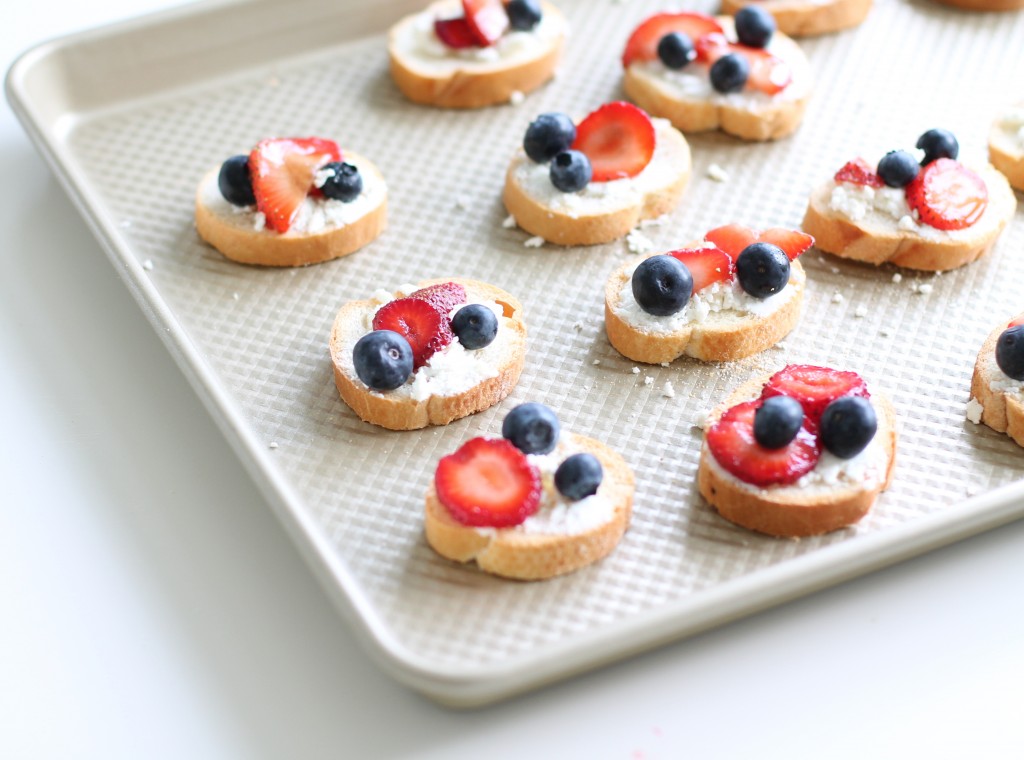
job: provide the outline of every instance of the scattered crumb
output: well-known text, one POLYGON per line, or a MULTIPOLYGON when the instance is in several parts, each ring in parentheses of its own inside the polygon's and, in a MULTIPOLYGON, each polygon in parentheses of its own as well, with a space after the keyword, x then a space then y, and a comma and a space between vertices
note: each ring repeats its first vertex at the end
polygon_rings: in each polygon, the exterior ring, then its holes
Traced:
POLYGON ((893 274, 892 278, 892 282, 896 284, 899 284, 902 280, 903 278, 901 273, 897 272, 893 274))
POLYGON ((592 365, 595 366, 599 366, 601 363, 600 359, 595 359, 592 361, 592 365))
POLYGON ((588 384, 584 384, 583 383, 582 388, 585 391, 589 391, 590 389, 590 385, 588 384))
POLYGON ((463 211, 469 210, 471 202, 470 199, 463 195, 459 195, 456 199, 455 204, 456 208, 463 211))
POLYGON ((578 320, 573 323, 572 327, 576 332, 582 331, 585 326, 583 320, 578 320))
POLYGON ((788 345, 784 342, 786 341, 780 341, 776 343, 773 347, 780 350, 786 350, 787 346, 788 345))
POLYGON ((829 267, 832 274, 839 274, 840 272, 840 268, 836 266, 829 267))
POLYGON ((707 418, 708 414, 707 411, 702 411, 697 413, 696 417, 694 419, 693 426, 700 429, 704 429, 707 422, 707 418))
POLYGON ((627 247, 631 252, 638 255, 642 255, 654 250, 654 245, 652 241, 638 229, 632 229, 625 238, 627 247))
POLYGON ((233 292, 232 296, 233 300, 238 301, 240 296, 238 292, 233 292))
POLYGON ((707 176, 711 179, 717 182, 724 183, 730 179, 729 174, 721 166, 716 163, 712 163, 707 168, 707 176))
POLYGON ((837 291, 833 295, 831 299, 831 303, 839 304, 843 302, 844 298, 842 294, 837 291))
POLYGON ((983 410, 982 404, 972 397, 968 402, 966 408, 966 418, 975 425, 980 424, 982 416, 983 410))
POLYGON ((933 290, 933 286, 929 283, 920 283, 917 287, 915 292, 919 294, 925 295, 930 294, 933 290))
POLYGON ((647 386, 651 385, 654 381, 653 377, 648 375, 644 377, 644 385, 647 386))
POLYGON ((150 271, 154 270, 154 262, 150 259, 146 259, 142 265, 145 270, 150 271))
POLYGON ((639 367, 637 366, 633 366, 631 372, 635 375, 639 375, 641 371, 639 367))
POLYGON ((866 306, 860 305, 855 309, 854 316, 857 318, 863 318, 867 316, 868 310, 866 306))
POLYGON ((524 242, 524 246, 528 248, 539 248, 543 246, 545 242, 544 238, 539 236, 535 236, 528 239, 524 242))
POLYGON ((277 449, 278 447, 278 443, 273 441, 269 443, 269 448, 272 449, 277 449))
POLYGON ((660 366, 664 367, 668 367, 670 366, 670 362, 662 362, 661 361, 660 366))
POLYGON ((502 223, 502 227, 506 229, 514 229, 517 225, 516 219, 510 214, 502 223))
POLYGON ((646 229, 652 227, 658 227, 662 226, 668 222, 668 214, 664 214, 654 218, 641 220, 639 225, 641 229, 646 229))
POLYGON ((524 102, 525 96, 523 92, 518 90, 513 90, 510 94, 509 102, 513 105, 519 105, 524 102))

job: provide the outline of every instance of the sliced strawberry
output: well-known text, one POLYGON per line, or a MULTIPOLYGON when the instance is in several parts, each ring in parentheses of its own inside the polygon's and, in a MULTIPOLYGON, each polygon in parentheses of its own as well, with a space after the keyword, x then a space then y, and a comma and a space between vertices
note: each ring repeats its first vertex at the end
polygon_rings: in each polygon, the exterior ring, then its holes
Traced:
POLYGON ((249 166, 258 210, 265 215, 267 227, 279 233, 287 232, 293 221, 296 211, 310 192, 316 171, 326 163, 341 160, 341 153, 335 141, 318 138, 271 138, 259 142, 249 156, 249 166))
POLYGON ((592 182, 603 182, 637 175, 648 165, 654 153, 656 141, 655 129, 648 115, 636 106, 621 101, 604 104, 585 118, 577 127, 577 133, 572 148, 585 154, 590 161, 593 169, 592 182))
POLYGON ((1007 326, 1007 328, 1010 328, 1024 324, 1024 316, 1017 318, 1010 322, 1007 326))
POLYGON ((815 238, 801 231, 778 227, 765 230, 758 236, 757 241, 773 244, 783 250, 791 261, 795 259, 815 244, 815 238))
POLYGON ((734 263, 732 258, 726 253, 714 247, 683 249, 670 252, 670 255, 682 262, 690 272, 693 280, 693 292, 698 292, 704 288, 716 282, 732 280, 734 273, 734 263))
POLYGON ((657 58, 657 45, 663 37, 673 32, 680 32, 686 34, 695 42, 702 37, 711 33, 722 33, 722 28, 714 18, 703 14, 702 13, 663 13, 654 15, 643 22, 636 28, 628 40, 622 56, 622 67, 627 67, 634 61, 653 60, 657 58))
POLYGON ((453 339, 447 312, 443 313, 427 301, 419 298, 401 298, 387 303, 377 311, 372 321, 373 330, 387 329, 401 334, 408 340, 413 352, 414 371, 424 365, 435 353, 449 345, 453 339))
POLYGON ((523 453, 507 440, 479 438, 469 440, 455 452, 441 459, 436 469, 434 482, 438 498, 457 523, 470 526, 503 528, 518 525, 538 510, 542 491, 541 475, 523 453))
POLYGON ((859 157, 846 163, 834 176, 835 182, 845 182, 879 188, 884 187, 884 182, 864 159, 859 157))
POLYGON ((454 309, 467 301, 467 295, 464 287, 460 284, 451 282, 432 285, 415 291, 406 297, 411 298, 417 298, 428 302, 446 316, 454 309))
POLYGON ((710 230, 705 236, 705 240, 712 242, 719 249, 723 251, 735 260, 745 247, 757 241, 757 232, 750 228, 737 224, 730 224, 710 230))
POLYGON ((920 221, 938 229, 955 230, 971 226, 981 218, 988 204, 987 186, 981 177, 954 159, 940 158, 926 165, 906 188, 906 198, 909 205, 918 212, 920 221))
POLYGON ((778 93, 792 82, 792 70, 787 62, 764 49, 730 42, 723 33, 713 32, 695 40, 697 60, 710 65, 729 52, 741 54, 746 58, 750 68, 747 86, 772 95, 778 93))
POLYGON ((469 28, 479 45, 485 47, 492 45, 500 38, 508 28, 510 23, 508 15, 501 0, 462 0, 465 18, 469 28))
POLYGON ((820 456, 820 450, 817 436, 804 425, 790 443, 779 449, 767 449, 756 442, 753 427, 755 414, 762 400, 753 400, 730 408, 707 433, 706 438, 710 450, 716 461, 728 472, 745 482, 759 487, 791 484, 814 468, 820 456))
POLYGON ((720 57, 728 52, 730 48, 730 42, 721 29, 704 35, 694 40, 698 61, 705 63, 709 65, 713 63, 720 57))
POLYGON ((869 398, 870 396, 864 381, 857 373, 810 365, 789 365, 772 376, 763 389, 762 398, 780 395, 791 396, 800 402, 805 412, 805 425, 815 431, 822 414, 829 403, 842 396, 851 395, 869 398))
POLYGON ((462 49, 479 46, 476 36, 471 29, 465 16, 456 18, 436 19, 434 23, 435 32, 440 41, 449 48, 462 49))

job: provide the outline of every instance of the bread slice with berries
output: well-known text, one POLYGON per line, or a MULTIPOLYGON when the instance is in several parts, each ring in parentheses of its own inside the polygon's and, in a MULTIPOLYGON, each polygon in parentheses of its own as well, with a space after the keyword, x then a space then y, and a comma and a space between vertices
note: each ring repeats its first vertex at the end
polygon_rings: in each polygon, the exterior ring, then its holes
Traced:
POLYGON ((991 332, 981 347, 974 368, 971 386, 971 397, 968 407, 968 418, 975 423, 983 423, 997 432, 1005 433, 1020 446, 1024 446, 1024 314, 1019 314, 1006 326, 1000 326, 991 332))
POLYGON ((533 91, 552 78, 562 55, 567 26, 563 14, 554 5, 534 1, 503 4, 498 0, 477 0, 461 2, 442 0, 431 5, 424 11, 403 18, 390 30, 388 48, 391 76, 401 92, 413 102, 447 108, 468 109, 510 102, 517 95, 533 91))
POLYGON ((699 493, 725 518, 738 525, 771 536, 796 538, 823 534, 854 524, 865 515, 892 480, 897 436, 893 405, 883 393, 869 393, 859 375, 808 365, 791 365, 777 373, 746 382, 710 412, 704 426, 706 433, 698 470, 699 493), (796 399, 796 417, 787 419, 791 400, 796 399), (843 435, 863 437, 858 441, 844 440, 843 435), (761 439, 775 448, 762 446, 761 439), (764 424, 756 420, 764 413, 764 424), (774 443, 767 439, 781 435, 774 443))
POLYGON ((261 141, 250 154, 233 157, 206 174, 200 183, 195 196, 195 224, 200 237, 229 259, 246 264, 281 267, 315 264, 354 253, 376 239, 386 227, 387 191, 383 176, 370 160, 352 151, 341 151, 335 142, 318 138, 273 138, 261 141))
POLYGON ((995 168, 1005 175, 1010 184, 1016 189, 1024 191, 1024 104, 1020 104, 1010 109, 992 124, 989 136, 989 159, 995 168))
POLYGON ((488 408, 504 399, 517 384, 524 365, 527 330, 520 301, 504 290, 476 280, 451 278, 426 280, 416 285, 403 286, 396 294, 381 290, 368 299, 350 302, 341 307, 333 323, 329 347, 337 387, 343 401, 363 420, 395 431, 417 429, 432 425, 442 425, 488 408), (457 317, 464 308, 475 305, 493 313, 492 334, 479 338, 479 323, 457 317), (375 346, 368 343, 372 338, 389 338, 375 346))
POLYGON ((816 36, 831 33, 858 26, 864 21, 872 7, 872 0, 754 0, 722 0, 722 12, 733 16, 743 8, 753 4, 762 7, 773 15, 780 31, 792 37, 816 36))
MULTIPOLYGON (((474 563, 484 572, 517 580, 542 580, 573 572, 607 557, 616 547, 630 524, 635 483, 632 470, 617 452, 594 438, 562 432, 552 452, 544 454, 527 454, 507 439, 475 438, 441 461, 425 496, 424 533, 430 546, 441 556, 459 563, 474 563), (568 477, 562 472, 573 469, 568 477)), ((524 408, 541 405, 527 404, 513 410, 510 417, 524 408)))

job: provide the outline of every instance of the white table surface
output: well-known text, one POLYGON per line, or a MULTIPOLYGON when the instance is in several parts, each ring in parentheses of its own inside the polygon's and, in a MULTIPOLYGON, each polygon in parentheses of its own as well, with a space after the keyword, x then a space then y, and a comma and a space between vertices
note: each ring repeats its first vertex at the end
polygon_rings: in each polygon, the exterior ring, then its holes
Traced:
MULTIPOLYGON (((487 709, 458 713, 436 706, 392 681, 369 662, 332 606, 7 107, 0 107, 0 561, 0 758, 402 758, 557 757, 646 759, 687 757, 960 758, 1024 757, 1024 521, 669 647, 487 709)), ((11 1, 0 18, 0 61, 8 66, 18 52, 48 37, 174 4, 167 0, 11 1)))

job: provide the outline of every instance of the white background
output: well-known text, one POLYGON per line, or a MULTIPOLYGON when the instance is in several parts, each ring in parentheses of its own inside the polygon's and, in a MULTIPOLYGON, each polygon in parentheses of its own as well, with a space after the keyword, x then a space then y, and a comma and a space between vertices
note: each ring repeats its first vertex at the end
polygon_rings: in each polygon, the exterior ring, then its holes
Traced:
MULTIPOLYGON (((365 657, 148 324, 7 107, 0 109, 0 758, 394 758, 565 757, 626 759, 739 757, 898 758, 1024 757, 1024 521, 664 649, 484 710, 458 713, 436 706, 390 680, 365 657)), ((164 0, 8 0, 0 20, 0 60, 7 67, 16 54, 42 39, 172 4, 164 0)), ((152 182, 139 193, 160 193, 158 166, 152 182)))

